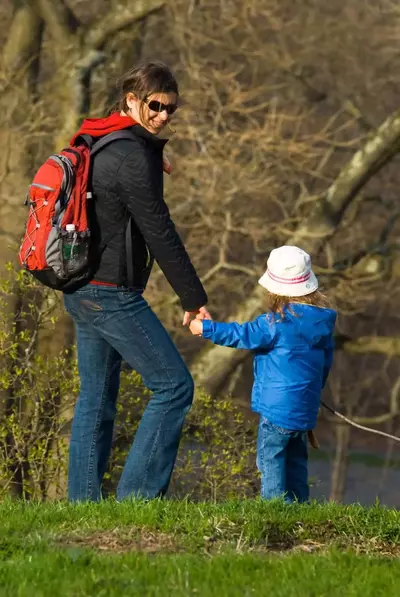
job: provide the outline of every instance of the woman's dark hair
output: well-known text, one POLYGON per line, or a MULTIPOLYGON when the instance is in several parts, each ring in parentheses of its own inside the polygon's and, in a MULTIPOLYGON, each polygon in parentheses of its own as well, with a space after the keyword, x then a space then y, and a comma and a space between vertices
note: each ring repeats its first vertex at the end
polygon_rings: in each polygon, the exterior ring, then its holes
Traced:
POLYGON ((174 93, 179 96, 178 84, 172 72, 168 66, 161 62, 149 62, 136 65, 118 80, 117 85, 119 92, 119 97, 110 112, 115 111, 122 111, 126 112, 130 109, 127 104, 127 94, 132 93, 139 99, 144 100, 153 93, 174 93))

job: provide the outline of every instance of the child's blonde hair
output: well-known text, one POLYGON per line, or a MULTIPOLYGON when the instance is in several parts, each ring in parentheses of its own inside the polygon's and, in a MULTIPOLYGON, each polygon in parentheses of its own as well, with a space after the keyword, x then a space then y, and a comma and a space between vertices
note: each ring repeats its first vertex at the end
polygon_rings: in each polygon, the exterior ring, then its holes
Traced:
POLYGON ((317 290, 307 295, 294 297, 279 295, 267 292, 266 305, 268 311, 270 312, 279 314, 283 319, 285 310, 287 309, 290 303, 300 303, 322 308, 331 308, 332 306, 331 302, 327 296, 319 290, 317 290))

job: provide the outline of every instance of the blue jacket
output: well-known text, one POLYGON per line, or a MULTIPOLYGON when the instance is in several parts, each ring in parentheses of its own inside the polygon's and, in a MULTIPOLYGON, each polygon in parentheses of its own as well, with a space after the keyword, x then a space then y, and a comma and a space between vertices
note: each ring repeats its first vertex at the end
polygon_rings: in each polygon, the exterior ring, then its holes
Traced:
POLYGON ((272 423, 285 429, 301 431, 315 428, 319 408, 321 391, 325 384, 332 363, 333 353, 333 332, 337 314, 334 310, 316 307, 298 303, 291 303, 285 311, 283 320, 278 314, 264 314, 258 317, 254 321, 241 324, 235 323, 221 323, 203 320, 203 337, 209 339, 215 344, 254 351, 254 381, 251 408, 265 417, 272 423))

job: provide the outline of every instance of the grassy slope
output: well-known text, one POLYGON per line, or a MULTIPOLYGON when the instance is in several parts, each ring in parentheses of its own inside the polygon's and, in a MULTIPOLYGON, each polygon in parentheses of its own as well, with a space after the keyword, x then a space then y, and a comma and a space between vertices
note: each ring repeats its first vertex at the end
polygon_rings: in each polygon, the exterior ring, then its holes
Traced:
POLYGON ((114 596, 137 595, 155 597, 199 595, 225 597, 260 595, 283 597, 320 596, 363 597, 400 595, 400 512, 378 507, 368 509, 357 506, 346 507, 332 504, 288 507, 278 502, 264 503, 257 500, 213 505, 173 501, 134 502, 118 504, 112 501, 97 505, 29 504, 5 502, 0 505, 0 596, 114 596))

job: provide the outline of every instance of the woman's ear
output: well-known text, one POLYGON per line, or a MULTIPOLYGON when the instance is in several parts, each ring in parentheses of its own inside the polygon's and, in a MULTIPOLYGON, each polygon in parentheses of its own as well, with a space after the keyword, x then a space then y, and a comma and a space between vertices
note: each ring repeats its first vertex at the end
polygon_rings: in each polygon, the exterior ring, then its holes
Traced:
POLYGON ((136 107, 138 100, 137 96, 133 93, 128 93, 126 97, 126 102, 130 110, 136 107))

